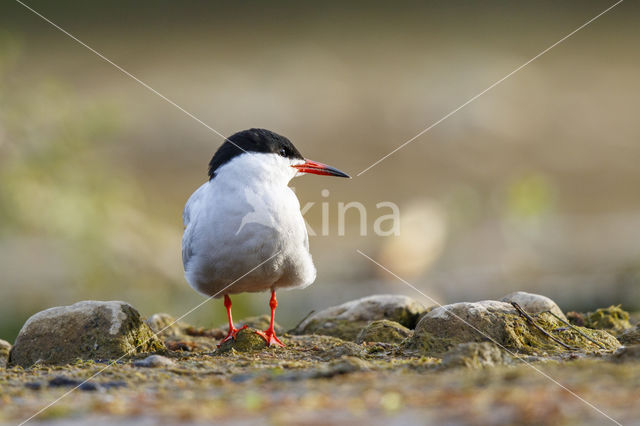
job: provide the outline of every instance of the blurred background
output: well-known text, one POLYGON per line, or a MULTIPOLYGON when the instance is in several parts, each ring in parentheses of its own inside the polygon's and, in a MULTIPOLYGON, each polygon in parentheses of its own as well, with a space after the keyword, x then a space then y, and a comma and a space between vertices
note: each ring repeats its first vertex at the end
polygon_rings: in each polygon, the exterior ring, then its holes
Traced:
MULTIPOLYGON (((279 323, 292 327, 310 311, 378 292, 401 293, 431 303, 354 251, 360 249, 441 303, 496 298, 517 290, 542 293, 556 300, 564 310, 585 310, 620 302, 627 309, 640 309, 640 95, 640 4, 625 2, 383 162, 350 181, 309 176, 291 182, 302 203, 315 202, 305 217, 318 235, 309 241, 319 274, 315 285, 303 291, 280 292, 279 323), (374 235, 373 222, 390 210, 375 207, 384 200, 400 206, 400 236, 374 235), (367 208, 366 236, 361 236, 357 211, 349 210, 345 236, 338 236, 337 204, 358 200, 367 208), (322 203, 327 203, 329 232, 322 236, 322 203)), ((94 2, 28 0, 29 5, 225 135, 250 127, 264 127, 288 136, 305 156, 337 167, 354 175, 611 5, 613 1, 468 2, 446 1, 384 4, 327 2, 320 4, 186 1, 94 2)), ((4 0, 0 9, 0 337, 12 341, 25 320, 40 309, 87 299, 126 300, 147 316, 159 311, 179 316, 204 299, 184 281, 181 260, 182 209, 189 195, 206 179, 207 163, 222 139, 14 1, 4 0)), ((268 313, 268 294, 252 294, 234 298, 235 317, 268 313)), ((222 303, 216 299, 184 319, 201 327, 224 323, 222 303)))

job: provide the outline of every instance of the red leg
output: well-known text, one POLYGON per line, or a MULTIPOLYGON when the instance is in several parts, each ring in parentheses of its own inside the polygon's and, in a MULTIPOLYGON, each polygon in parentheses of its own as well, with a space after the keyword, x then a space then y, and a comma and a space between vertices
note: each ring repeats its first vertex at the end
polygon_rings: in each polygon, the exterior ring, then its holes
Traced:
POLYGON ((246 325, 239 329, 235 328, 233 324, 231 309, 232 304, 231 300, 229 296, 225 294, 224 299, 224 305, 227 311, 228 320, 229 324, 229 330, 227 336, 217 345, 219 346, 223 343, 229 340, 234 339, 235 341, 236 336, 240 329, 248 328, 246 325))
POLYGON ((271 318, 269 328, 263 332, 261 331, 257 331, 255 332, 266 340, 268 346, 276 345, 277 346, 284 347, 285 345, 276 337, 274 329, 274 322, 275 310, 277 306, 277 301, 276 297, 275 290, 272 290, 271 298, 269 303, 271 310, 271 318))

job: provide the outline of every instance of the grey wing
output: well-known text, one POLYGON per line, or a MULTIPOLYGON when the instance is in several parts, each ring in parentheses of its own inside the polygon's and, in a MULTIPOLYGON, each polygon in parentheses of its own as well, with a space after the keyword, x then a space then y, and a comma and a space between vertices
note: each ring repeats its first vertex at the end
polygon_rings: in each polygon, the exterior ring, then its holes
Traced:
POLYGON ((204 193, 205 186, 209 183, 207 182, 198 188, 190 197, 185 205, 182 217, 183 217, 184 232, 182 240, 182 258, 185 271, 190 258, 193 254, 193 237, 194 227, 189 225, 196 215, 201 203, 204 193))
POLYGON ((188 226, 194 211, 196 211, 204 194, 204 190, 208 182, 199 187, 189 198, 186 202, 182 217, 183 219, 183 224, 185 228, 188 226))

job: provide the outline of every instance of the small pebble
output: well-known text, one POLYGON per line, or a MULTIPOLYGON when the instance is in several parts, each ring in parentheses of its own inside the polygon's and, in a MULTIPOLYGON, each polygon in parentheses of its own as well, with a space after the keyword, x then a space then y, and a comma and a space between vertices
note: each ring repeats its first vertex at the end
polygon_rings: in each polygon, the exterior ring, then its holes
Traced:
POLYGON ((48 383, 50 387, 67 387, 76 386, 83 382, 78 380, 72 379, 62 376, 57 376, 49 381, 49 383, 48 383))
POLYGON ((78 389, 84 391, 95 391, 99 390, 99 385, 95 383, 91 382, 84 382, 79 385, 78 389))
POLYGON ((100 383, 100 387, 103 389, 110 389, 114 388, 116 389, 120 388, 125 387, 127 386, 126 382, 122 381, 110 381, 112 382, 100 383))
POLYGON ((59 376, 52 379, 48 382, 49 387, 76 387, 82 391, 95 391, 99 390, 100 386, 99 384, 92 382, 73 379, 68 378, 63 376, 59 376))

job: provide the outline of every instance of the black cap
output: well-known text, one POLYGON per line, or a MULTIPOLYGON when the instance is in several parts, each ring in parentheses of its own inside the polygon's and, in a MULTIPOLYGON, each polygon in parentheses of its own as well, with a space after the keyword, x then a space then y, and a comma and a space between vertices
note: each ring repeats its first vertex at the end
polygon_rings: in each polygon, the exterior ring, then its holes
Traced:
POLYGON ((209 164, 209 176, 210 180, 214 178, 216 170, 236 157, 246 152, 273 153, 292 159, 304 159, 300 153, 288 138, 268 130, 252 128, 238 132, 229 137, 220 147, 213 156, 209 164))

